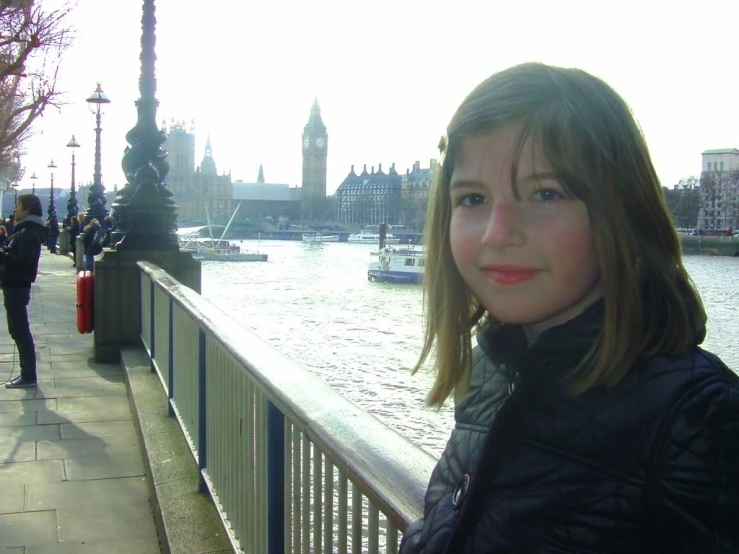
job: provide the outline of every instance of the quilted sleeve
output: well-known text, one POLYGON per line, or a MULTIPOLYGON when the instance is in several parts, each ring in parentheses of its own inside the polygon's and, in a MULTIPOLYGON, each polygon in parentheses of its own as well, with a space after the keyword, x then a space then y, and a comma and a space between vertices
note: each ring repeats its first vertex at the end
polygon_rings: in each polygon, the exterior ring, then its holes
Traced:
POLYGON ((657 475, 653 500, 655 526, 650 530, 658 545, 657 551, 675 553, 729 554, 739 552, 739 386, 734 378, 709 383, 691 394, 675 414, 666 437, 657 475))

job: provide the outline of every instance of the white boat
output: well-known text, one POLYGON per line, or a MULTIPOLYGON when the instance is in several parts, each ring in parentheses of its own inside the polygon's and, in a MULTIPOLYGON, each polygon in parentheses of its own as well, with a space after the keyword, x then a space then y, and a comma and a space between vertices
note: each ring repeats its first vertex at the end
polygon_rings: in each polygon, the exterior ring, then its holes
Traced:
POLYGON ((258 261, 268 261, 268 255, 260 252, 248 251, 242 251, 238 245, 233 245, 223 238, 226 234, 241 204, 240 202, 231 217, 222 234, 220 239, 217 240, 212 237, 212 227, 210 221, 208 210, 206 204, 206 215, 208 219, 208 229, 210 233, 210 238, 199 237, 191 234, 179 234, 178 239, 180 249, 191 253, 194 259, 205 261, 233 261, 237 262, 258 261))
MULTIPOLYGON (((361 231, 358 233, 348 235, 348 242, 353 243, 374 244, 379 245, 380 237, 379 233, 365 231, 361 231)), ((400 239, 391 234, 387 233, 385 239, 385 244, 399 244, 400 239)))
POLYGON ((339 235, 325 235, 319 232, 313 233, 302 233, 302 242, 318 242, 320 243, 325 242, 339 242, 339 235))
POLYGON ((422 247, 416 246, 408 246, 398 247, 388 246, 371 253, 372 259, 368 266, 368 280, 376 282, 397 283, 421 283, 424 273, 424 255, 422 247))
POLYGON ((268 261, 268 255, 258 252, 246 251, 242 251, 238 245, 233 245, 224 240, 217 241, 207 238, 197 237, 190 235, 183 235, 179 237, 179 243, 180 249, 191 253, 194 259, 205 261, 236 261, 240 262, 251 261, 268 261))

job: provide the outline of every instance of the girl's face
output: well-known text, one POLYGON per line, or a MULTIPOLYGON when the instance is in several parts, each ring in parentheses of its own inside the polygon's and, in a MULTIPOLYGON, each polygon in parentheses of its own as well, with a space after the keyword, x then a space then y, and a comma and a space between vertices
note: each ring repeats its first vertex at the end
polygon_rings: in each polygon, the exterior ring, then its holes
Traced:
POLYGON ((530 143, 523 150, 517 172, 517 196, 511 181, 512 155, 519 132, 513 129, 465 139, 460 146, 451 178, 450 193, 451 204, 450 245, 456 266, 470 291, 496 321, 522 325, 530 342, 543 331, 575 317, 602 295, 596 247, 586 204, 570 196, 553 176, 543 160, 534 158, 530 143))

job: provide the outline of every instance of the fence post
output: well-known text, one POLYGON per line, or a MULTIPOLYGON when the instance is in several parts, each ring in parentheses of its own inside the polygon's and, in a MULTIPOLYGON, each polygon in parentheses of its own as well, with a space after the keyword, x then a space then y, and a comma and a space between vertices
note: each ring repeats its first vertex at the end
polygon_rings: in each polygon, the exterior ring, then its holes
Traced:
POLYGON ((206 338, 204 330, 199 329, 198 344, 198 446, 198 460, 199 480, 198 489, 200 493, 208 493, 208 487, 203 473, 207 466, 207 448, 206 425, 206 338))
POLYGON ((151 356, 151 372, 153 373, 156 371, 155 366, 155 355, 156 357, 155 348, 155 284, 153 280, 150 280, 150 334, 151 356))
POLYGON ((284 416, 272 402, 268 400, 267 409, 267 541, 267 554, 284 554, 285 550, 284 542, 285 496, 285 482, 284 478, 285 470, 285 434, 284 416))
POLYGON ((168 330, 168 415, 171 417, 175 416, 174 403, 174 362, 173 358, 174 354, 174 341, 173 318, 173 301, 172 297, 169 297, 168 330))

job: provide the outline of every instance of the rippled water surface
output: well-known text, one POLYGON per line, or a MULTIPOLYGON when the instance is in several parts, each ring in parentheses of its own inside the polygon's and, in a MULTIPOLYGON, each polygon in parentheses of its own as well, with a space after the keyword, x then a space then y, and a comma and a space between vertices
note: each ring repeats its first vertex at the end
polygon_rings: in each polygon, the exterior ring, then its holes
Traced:
MULTIPOLYGON (((343 243, 311 244, 282 241, 262 241, 258 248, 270 256, 267 263, 241 263, 207 262, 202 265, 202 294, 245 326, 303 366, 319 376, 340 392, 435 456, 441 453, 453 423, 450 405, 437 412, 426 407, 423 400, 432 380, 426 375, 409 375, 422 345, 422 291, 420 286, 371 283, 365 279, 371 246, 343 243)), ((739 369, 739 258, 694 256, 685 258, 688 270, 701 293, 709 315, 708 336, 704 346, 720 356, 735 371, 739 369)), ((256 242, 244 241, 241 248, 256 248, 256 242)))

